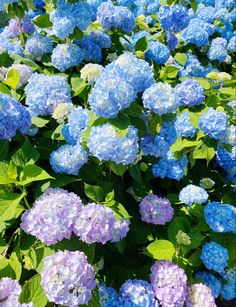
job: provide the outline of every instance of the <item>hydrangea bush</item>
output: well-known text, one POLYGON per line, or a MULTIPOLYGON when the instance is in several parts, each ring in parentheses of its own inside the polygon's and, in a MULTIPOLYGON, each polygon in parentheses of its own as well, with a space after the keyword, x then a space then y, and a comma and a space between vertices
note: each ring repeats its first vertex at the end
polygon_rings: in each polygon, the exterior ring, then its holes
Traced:
POLYGON ((122 307, 214 307, 236 298, 236 259, 235 255, 236 211, 236 64, 234 60, 236 48, 235 5, 233 0, 188 0, 184 1, 136 0, 0 0, 0 307, 51 307, 55 306, 122 307))

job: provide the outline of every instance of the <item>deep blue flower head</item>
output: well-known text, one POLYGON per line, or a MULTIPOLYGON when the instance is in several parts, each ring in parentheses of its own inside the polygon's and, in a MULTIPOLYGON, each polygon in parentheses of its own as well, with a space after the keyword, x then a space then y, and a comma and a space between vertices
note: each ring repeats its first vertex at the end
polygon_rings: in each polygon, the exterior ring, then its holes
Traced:
POLYGON ((233 168, 235 166, 236 162, 236 146, 233 147, 231 152, 230 152, 223 147, 224 146, 219 145, 216 154, 216 158, 219 165, 225 170, 229 170, 233 168))
POLYGON ((93 38, 89 35, 84 35, 83 39, 81 41, 77 41, 78 45, 82 48, 84 55, 84 60, 88 61, 86 62, 91 62, 100 63, 102 60, 102 52, 101 47, 97 44, 95 42, 93 38))
POLYGON ((166 156, 162 157, 157 164, 153 164, 152 168, 152 172, 155 177, 165 178, 176 179, 174 180, 179 180, 184 177, 184 173, 186 166, 187 168, 188 160, 186 156, 184 156, 179 159, 174 158, 173 153, 169 151, 166 156))
POLYGON ((34 3, 35 7, 41 10, 44 8, 45 4, 46 3, 42 0, 34 0, 34 3))
POLYGON ((36 60, 40 60, 43 55, 52 51, 52 40, 49 38, 42 35, 38 33, 36 33, 27 39, 25 46, 25 50, 26 54, 29 54, 29 56, 36 60))
POLYGON ((232 36, 229 41, 227 46, 227 50, 232 53, 235 53, 236 51, 236 36, 232 36))
POLYGON ((170 51, 168 47, 165 45, 157 41, 149 41, 149 48, 145 55, 148 60, 152 60, 158 64, 165 64, 168 59, 170 55, 170 51))
POLYGON ((174 34, 169 34, 168 32, 166 33, 168 46, 170 50, 174 50, 178 43, 178 37, 174 34))
POLYGON ((197 129, 191 124, 190 117, 190 113, 188 112, 183 112, 178 115, 175 124, 176 130, 179 136, 186 137, 193 137, 196 133, 197 129))
POLYGON ((121 298, 122 302, 121 306, 140 307, 156 307, 156 303, 154 295, 154 292, 151 286, 147 281, 143 280, 130 280, 130 279, 121 285, 120 290, 121 298))
POLYGON ((27 132, 31 125, 31 117, 27 109, 18 101, 14 99, 9 95, 0 93, 0 139, 3 140, 8 140, 10 141, 13 136, 15 136, 17 130, 18 130, 22 133, 27 133, 27 132))
POLYGON ((235 264, 230 268, 228 268, 220 274, 222 278, 226 281, 231 282, 235 281, 236 275, 236 264, 235 264))
POLYGON ((104 284, 99 283, 101 284, 98 285, 99 299, 100 303, 102 307, 119 307, 121 306, 121 302, 119 297, 116 291, 112 287, 108 287, 104 284))
POLYGON ((127 33, 131 32, 133 30, 135 23, 135 18, 131 11, 128 8, 120 6, 114 6, 112 2, 108 1, 109 2, 102 3, 99 7, 97 13, 97 19, 100 24, 104 29, 109 30, 112 28, 119 29, 120 29, 127 33))
POLYGON ((94 86, 89 95, 88 100, 91 107, 97 116, 101 116, 107 118, 112 118, 116 117, 120 110, 129 107, 134 100, 136 95, 135 94, 134 88, 121 77, 117 75, 112 74, 112 70, 107 69, 105 68, 102 72, 101 77, 97 78, 94 86))
POLYGON ((217 298, 219 296, 221 289, 221 285, 222 287, 221 281, 212 274, 208 272, 198 272, 195 276, 195 278, 199 278, 203 281, 201 282, 211 288, 214 298, 217 298))
POLYGON ((96 44, 100 46, 102 48, 110 48, 111 46, 111 39, 110 35, 109 35, 106 33, 102 31, 94 30, 92 31, 91 31, 90 35, 96 44))
POLYGON ((228 300, 232 300, 236 298, 236 294, 235 279, 234 281, 228 282, 227 282, 222 285, 221 294, 223 298, 223 299, 228 300))
POLYGON ((56 107, 60 103, 66 103, 71 104, 71 96, 70 89, 64 77, 55 75, 51 76, 48 76, 41 74, 34 73, 30 78, 26 87, 25 86, 26 99, 26 103, 29 107, 30 111, 35 115, 45 115, 52 114, 56 107))
POLYGON ((224 270, 227 265, 228 255, 228 250, 217 243, 213 241, 207 243, 205 243, 202 248, 202 252, 200 257, 207 269, 211 270, 211 269, 219 273, 220 273, 224 270))
POLYGON ((228 204, 222 204, 218 202, 211 202, 206 205, 204 209, 204 215, 207 223, 211 229, 215 232, 231 232, 236 233, 236 208, 228 204))
POLYGON ((102 126, 93 126, 89 137, 87 145, 91 153, 100 160, 109 161, 113 161, 118 164, 120 163, 124 165, 130 164, 134 162, 137 157, 138 153, 138 139, 137 130, 134 126, 130 126, 128 131, 125 136, 120 136, 114 127, 108 123, 107 123, 102 126))
POLYGON ((159 133, 153 139, 151 135, 149 134, 141 138, 140 146, 144 155, 149 155, 157 157, 161 157, 165 155, 169 150, 171 145, 176 141, 177 135, 176 130, 174 124, 174 122, 164 122, 159 133))
POLYGON ((199 118, 199 125, 201 130, 206 134, 213 138, 217 139, 223 136, 227 127, 228 119, 227 114, 226 116, 225 112, 217 111, 210 107, 207 112, 206 112, 202 115, 199 118))
POLYGON ((88 126, 89 112, 87 109, 83 109, 83 108, 79 106, 77 107, 72 109, 68 117, 68 124, 64 126, 63 130, 62 130, 64 138, 65 138, 68 143, 73 145, 81 140, 81 134, 85 131, 88 126))
POLYGON ((184 29, 188 26, 190 19, 187 8, 181 5, 177 4, 178 5, 172 5, 171 7, 167 6, 162 7, 159 11, 158 15, 160 22, 161 25, 164 30, 169 31, 178 32, 184 29))
POLYGON ((204 89, 195 79, 187 78, 175 87, 175 91, 179 99, 179 103, 184 106, 195 106, 200 104, 203 103, 203 102, 205 98, 204 93, 204 89))
POLYGON ((149 109, 161 116, 161 115, 174 112, 178 107, 179 106, 178 99, 178 98, 173 88, 167 83, 158 82, 153 84, 148 88, 144 91, 142 98, 143 98, 143 103, 144 107, 149 109))
POLYGON ((79 144, 75 145, 64 145, 60 146, 57 150, 52 152, 50 156, 50 162, 52 169, 57 173, 61 173, 59 174, 65 173, 71 175, 78 175, 78 173, 80 169, 83 165, 87 163, 88 159, 88 154, 84 148, 79 144))
POLYGON ((208 57, 211 61, 216 60, 218 60, 220 63, 225 61, 227 56, 227 42, 224 38, 218 37, 214 39, 213 39, 211 43, 211 45, 208 52, 208 57))
POLYGON ((68 68, 79 65, 83 59, 84 58, 84 54, 80 47, 74 44, 58 44, 52 53, 51 58, 53 66, 55 67, 62 72, 63 72, 68 68))
POLYGON ((50 20, 52 21, 53 25, 52 29, 54 34, 61 39, 65 39, 66 37, 74 32, 75 28, 78 28, 83 31, 88 27, 92 20, 93 11, 89 4, 85 2, 76 1, 72 3, 68 1, 58 0, 57 3, 57 8, 52 10, 50 13, 50 20))

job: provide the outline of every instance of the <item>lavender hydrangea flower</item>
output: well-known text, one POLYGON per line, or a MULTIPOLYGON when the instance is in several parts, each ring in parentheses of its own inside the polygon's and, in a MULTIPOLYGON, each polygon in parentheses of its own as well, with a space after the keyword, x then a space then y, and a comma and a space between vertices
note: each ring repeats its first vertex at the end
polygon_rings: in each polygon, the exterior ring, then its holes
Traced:
POLYGON ((143 280, 137 280, 139 279, 131 280, 130 279, 123 283, 120 288, 121 300, 122 301, 121 305, 124 306, 151 307, 155 307, 157 306, 157 302, 155 300, 154 294, 153 290, 151 286, 147 281, 143 280))
POLYGON ((48 76, 41 74, 34 73, 30 78, 26 87, 25 86, 26 100, 26 105, 28 105, 31 112, 35 115, 45 115, 52 114, 56 107, 60 103, 64 103, 71 104, 71 94, 70 89, 64 77, 55 75, 51 76, 48 76))
POLYGON ((143 103, 144 107, 149 109, 161 116, 161 115, 174 112, 178 107, 178 98, 175 93, 175 92, 170 85, 166 83, 158 82, 159 83, 155 83, 145 90, 142 97, 143 99, 143 103))
POLYGON ((130 223, 129 219, 125 218, 118 218, 120 219, 116 219, 116 220, 113 227, 113 231, 112 235, 111 242, 118 242, 122 239, 126 237, 129 230, 129 227, 130 223))
POLYGON ((87 261, 87 256, 83 252, 75 251, 74 252, 65 250, 66 251, 59 251, 52 255, 48 256, 44 259, 44 266, 41 272, 42 279, 41 284, 48 299, 51 302, 61 305, 76 307, 81 304, 87 304, 92 297, 91 291, 96 287, 94 272, 93 268, 87 261))
POLYGON ((130 164, 134 162, 137 157, 138 153, 138 140, 137 129, 132 126, 129 126, 129 130, 125 136, 121 137, 113 126, 107 123, 102 126, 93 126, 89 137, 87 145, 91 153, 100 160, 109 161, 113 161, 118 164, 120 163, 124 165, 130 164))
POLYGON ((228 204, 222 204, 218 202, 211 202, 206 205, 204 209, 204 215, 207 223, 211 229, 215 232, 231 232, 236 233, 236 208, 228 204))
POLYGON ((84 55, 83 51, 80 48, 80 47, 74 44, 58 44, 54 50, 53 50, 51 58, 53 66, 55 67, 62 72, 63 72, 68 68, 79 65, 83 59, 84 55))
POLYGON ((80 197, 73 193, 70 193, 65 190, 61 189, 57 189, 49 188, 35 201, 32 208, 26 211, 22 216, 21 227, 25 232, 35 236, 47 245, 55 244, 56 242, 60 241, 65 238, 69 239, 72 233, 72 228, 76 218, 81 210, 83 206, 80 197))
POLYGON ((202 283, 209 287, 211 290, 214 297, 215 298, 217 298, 219 295, 221 290, 222 284, 220 280, 210 273, 208 272, 198 272, 195 276, 195 278, 197 278, 201 279, 202 283))
POLYGON ((99 284, 98 287, 99 297, 99 301, 102 307, 117 307, 121 306, 121 301, 116 291, 112 287, 108 287, 104 284, 99 284))
POLYGON ((186 307, 216 307, 216 306, 212 292, 210 288, 205 285, 201 283, 196 283, 198 284, 193 284, 192 286, 188 287, 187 294, 186 303, 186 307))
POLYGON ((170 56, 170 52, 169 48, 165 45, 157 41, 153 41, 151 40, 150 39, 148 47, 149 46, 148 50, 145 55, 146 59, 151 60, 152 60, 158 64, 165 64, 169 58, 170 56))
POLYGON ((12 137, 15 136, 17 130, 19 130, 21 133, 26 134, 31 125, 31 117, 27 109, 18 101, 14 99, 9 95, 0 93, 0 139, 7 140, 11 140, 12 137))
POLYGON ((25 52, 31 57, 36 60, 41 60, 42 56, 47 53, 50 53, 52 50, 52 40, 49 38, 42 35, 38 33, 36 33, 27 39, 25 46, 25 52))
POLYGON ((202 204, 206 202, 209 196, 207 192, 201 187, 195 185, 189 184, 180 191, 179 197, 180 201, 189 206, 190 206, 194 203, 202 204))
POLYGON ((116 220, 115 221, 114 213, 111 208, 105 207, 99 204, 91 203, 83 207, 79 213, 76 219, 74 224, 73 231, 77 236, 79 236, 82 241, 89 244, 97 242, 104 244, 112 239, 114 225, 116 220))
POLYGON ((228 118, 225 112, 217 111, 210 107, 207 112, 206 112, 202 115, 199 118, 199 125, 202 131, 211 137, 217 139, 223 136, 225 133, 226 127, 227 129, 228 118))
POLYGON ((53 170, 57 173, 64 173, 76 176, 83 165, 87 163, 88 159, 88 154, 86 150, 79 144, 73 145, 66 145, 68 144, 60 146, 56 151, 52 152, 50 156, 50 163, 52 167, 53 170))
POLYGON ((145 196, 139 205, 140 207, 140 212, 142 221, 153 224, 158 225, 163 225, 171 221, 172 217, 173 217, 174 211, 169 200, 165 198, 159 197, 153 194, 152 194, 145 196))
POLYGON ((19 296, 21 292, 21 287, 17 281, 17 280, 12 279, 7 277, 0 279, 0 307, 9 306, 11 305, 9 304, 17 304, 19 296))
POLYGON ((206 242, 202 248, 201 258, 203 262, 207 269, 211 270, 211 269, 219 273, 220 273, 225 269, 227 265, 228 255, 228 250, 217 243, 213 241, 210 242, 207 243, 206 242))
POLYGON ((216 37, 218 38, 213 39, 211 43, 211 45, 208 52, 208 57, 211 61, 216 60, 218 60, 221 64, 221 62, 225 62, 227 55, 227 40, 221 37, 216 37))
POLYGON ((187 78, 175 87, 175 91, 179 99, 179 103, 184 106, 195 106, 200 104, 203 103, 204 99, 205 99, 204 92, 204 88, 194 79, 187 78))
POLYGON ((176 265, 169 261, 165 260, 160 260, 155 262, 151 269, 151 274, 150 276, 151 284, 155 294, 155 296, 159 302, 163 307, 178 306, 183 306, 186 296, 187 284, 186 286, 187 278, 183 270, 176 265))
POLYGON ((176 120, 175 124, 176 130, 179 136, 188 137, 193 137, 196 133, 197 129, 191 124, 190 115, 190 113, 188 112, 184 112, 180 114, 179 114, 176 120))

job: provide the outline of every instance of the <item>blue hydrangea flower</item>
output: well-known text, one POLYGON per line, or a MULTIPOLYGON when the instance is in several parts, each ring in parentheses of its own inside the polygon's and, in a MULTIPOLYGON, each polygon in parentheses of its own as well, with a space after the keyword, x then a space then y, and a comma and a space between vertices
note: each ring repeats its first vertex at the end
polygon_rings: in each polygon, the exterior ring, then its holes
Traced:
POLYGON ((203 4, 199 4, 198 7, 198 9, 196 13, 196 17, 200 19, 205 22, 210 23, 215 22, 213 21, 217 18, 215 16, 216 12, 216 8, 212 6, 204 6, 203 4))
POLYGON ((87 304, 92 297, 92 290, 95 290, 96 285, 93 267, 87 262, 87 256, 83 252, 77 251, 70 251, 66 250, 64 251, 59 251, 49 256, 45 257, 44 264, 41 274, 41 284, 49 301, 57 304, 66 306, 77 307, 78 305, 87 304))
POLYGON ((41 10, 44 8, 45 4, 46 3, 42 0, 34 0, 34 3, 35 7, 41 10))
POLYGON ((144 155, 149 155, 157 157, 161 157, 165 155, 169 150, 171 145, 176 141, 177 135, 177 134, 173 120, 169 122, 164 122, 162 126, 160 131, 153 139, 151 135, 149 134, 141 138, 140 146, 144 155))
POLYGON ((219 145, 217 150, 216 153, 216 158, 218 163, 223 169, 228 171, 234 167, 236 163, 236 146, 233 147, 231 152, 230 152, 223 147, 224 146, 219 145))
POLYGON ((204 89, 195 79, 187 78, 175 87, 175 91, 178 97, 179 101, 180 104, 184 106, 195 106, 200 104, 203 103, 203 102, 205 98, 204 93, 204 89))
POLYGON ((97 44, 95 42, 92 37, 88 35, 84 35, 83 39, 81 41, 77 41, 77 42, 82 49, 84 54, 84 58, 87 62, 91 62, 100 63, 102 60, 102 52, 101 47, 97 44))
POLYGON ((221 64, 221 62, 225 62, 227 55, 227 40, 223 39, 225 38, 218 37, 214 39, 213 39, 211 43, 211 45, 208 52, 208 57, 211 61, 216 60, 218 60, 221 64))
POLYGON ((31 125, 31 118, 30 114, 26 108, 18 101, 14 99, 9 95, 0 93, 0 139, 6 140, 10 141, 13 136, 15 136, 17 130, 24 134, 27 133, 27 132, 31 125))
POLYGON ((226 116, 225 112, 217 111, 210 107, 207 112, 206 112, 202 115, 199 118, 199 125, 201 130, 206 134, 213 138, 217 139, 223 136, 227 127, 228 119, 227 114, 226 116))
POLYGON ((89 95, 88 100, 91 107, 97 116, 101 116, 107 118, 112 118, 116 117, 120 110, 129 107, 132 102, 134 101, 135 97, 135 92, 132 86, 120 77, 117 75, 110 74, 108 70, 104 69, 100 77, 96 81, 95 85, 92 89, 89 95))
POLYGON ((171 31, 178 32, 182 30, 188 26, 190 19, 187 8, 181 5, 177 4, 178 5, 172 5, 171 7, 167 6, 162 7, 159 11, 158 15, 162 28, 167 31, 171 31))
POLYGON ((202 252, 200 257, 207 269, 211 270, 211 269, 219 273, 220 273, 225 269, 227 265, 228 255, 228 250, 217 243, 213 241, 207 243, 205 243, 202 248, 202 252))
POLYGON ((202 283, 195 283, 197 284, 192 284, 192 285, 188 287, 187 292, 186 302, 186 307, 216 307, 215 301, 211 290, 209 287, 202 283))
POLYGON ((221 140, 221 142, 228 144, 232 146, 234 146, 236 143, 236 126, 232 125, 231 125, 227 127, 225 134, 221 140))
POLYGON ((99 283, 101 284, 98 285, 99 299, 100 303, 102 307, 119 307, 121 306, 121 302, 119 297, 116 291, 112 287, 108 287, 104 284, 99 283))
POLYGON ((174 50, 178 43, 178 38, 175 34, 171 34, 167 32, 166 35, 166 37, 169 49, 172 50, 174 50))
POLYGON ((102 126, 93 126, 89 137, 87 145, 91 153, 100 160, 109 161, 113 161, 118 164, 120 163, 126 165, 134 162, 137 157, 138 153, 138 140, 137 129, 132 126, 130 126, 126 135, 121 137, 114 127, 108 123, 107 123, 102 126))
POLYGON ((92 31, 91 31, 90 35, 96 44, 98 45, 102 48, 106 48, 106 49, 111 47, 111 43, 112 44, 110 35, 102 31, 94 30, 92 31))
POLYGON ((5 39, 0 36, 0 54, 5 53, 3 52, 8 52, 10 56, 11 55, 18 55, 22 56, 23 54, 23 49, 21 45, 20 47, 20 41, 10 41, 5 39))
POLYGON ((37 237, 40 240, 47 245, 55 244, 65 238, 69 239, 71 237, 73 225, 79 213, 83 206, 80 197, 73 193, 62 189, 57 189, 49 188, 35 201, 32 208, 24 212, 21 219, 21 228, 27 233, 37 237))
POLYGON ((88 154, 84 148, 79 144, 78 144, 74 146, 72 145, 64 145, 60 146, 57 150, 52 152, 50 156, 50 163, 53 170, 57 173, 64 173, 72 175, 77 175, 80 169, 83 165, 87 163, 88 159, 88 154))
POLYGON ((65 39, 66 37, 74 32, 75 28, 78 28, 83 31, 87 29, 92 20, 93 11, 89 4, 81 1, 77 1, 72 3, 68 1, 58 0, 56 9, 53 9, 50 13, 50 19, 53 24, 52 30, 55 35, 61 39, 65 39))
POLYGON ((204 215, 207 223, 211 229, 215 232, 231 232, 236 233, 236 208, 228 204, 222 204, 218 202, 211 202, 206 205, 204 209, 204 215))
POLYGON ((206 67, 202 66, 200 62, 196 56, 191 54, 192 53, 187 52, 187 54, 188 58, 184 68, 181 68, 179 72, 180 76, 188 76, 199 77, 203 77, 203 78, 207 75, 208 71, 206 67))
POLYGON ((184 177, 184 173, 186 166, 187 168, 188 160, 186 156, 184 156, 179 159, 174 158, 173 153, 169 151, 166 156, 162 157, 157 164, 153 164, 152 169, 153 176, 163 178, 168 178, 172 179, 179 180, 184 177))
POLYGON ((169 48, 165 45, 157 41, 151 41, 153 40, 149 41, 149 46, 148 50, 145 55, 146 59, 151 60, 152 60, 158 64, 165 64, 170 56, 170 52, 169 48))
POLYGON ((236 292, 235 281, 231 281, 229 282, 223 283, 221 291, 221 296, 222 294, 223 299, 228 300, 232 300, 236 298, 236 292))
POLYGON ((214 298, 217 298, 219 296, 221 289, 222 286, 221 281, 212 274, 208 272, 198 272, 195 276, 195 278, 197 278, 201 279, 203 284, 207 285, 212 291, 214 298))
POLYGON ((178 102, 178 98, 173 88, 167 83, 157 82, 159 83, 155 83, 145 90, 142 97, 143 99, 143 103, 144 107, 149 109, 161 116, 161 115, 174 112, 178 107, 179 103, 178 102))
POLYGON ((207 201, 209 196, 207 192, 202 188, 198 186, 190 184, 189 184, 181 190, 179 196, 179 200, 183 203, 190 206, 194 203, 202 204, 206 202, 207 201))
POLYGON ((104 29, 109 30, 112 28, 119 29, 120 29, 127 33, 131 32, 133 30, 135 23, 135 18, 131 11, 128 8, 120 6, 114 6, 112 2, 111 1, 107 1, 107 2, 101 4, 98 9, 97 14, 97 19, 100 24, 104 29))
POLYGON ((175 127, 177 132, 179 136, 186 137, 193 137, 196 133, 197 129, 191 124, 190 117, 190 113, 188 112, 183 112, 178 115, 175 123, 175 127))
POLYGON ((215 7, 219 9, 220 8, 224 8, 231 9, 235 6, 235 2, 232 0, 215 0, 215 7))
POLYGON ((121 306, 144 307, 156 307, 156 303, 153 290, 151 286, 147 281, 143 280, 137 280, 139 279, 131 280, 130 279, 121 285, 120 290, 121 298, 122 302, 121 306))
POLYGON ((79 65, 83 59, 84 58, 84 54, 80 47, 74 44, 58 44, 54 49, 51 56, 52 63, 54 67, 55 67, 62 72, 63 72, 68 68, 79 65))
POLYGON ((42 35, 38 33, 36 33, 27 39, 25 46, 25 50, 26 54, 29 54, 29 56, 36 60, 40 60, 41 58, 44 54, 52 52, 52 40, 49 38, 42 35))
POLYGON ((235 53, 236 51, 236 36, 232 36, 234 37, 231 37, 229 41, 227 46, 227 50, 232 53, 235 53))
POLYGON ((129 219, 125 218, 119 218, 118 220, 117 218, 113 227, 111 242, 119 242, 121 239, 125 238, 129 231, 129 227, 130 223, 129 219))
POLYGON ((95 242, 104 244, 112 239, 113 234, 113 230, 116 219, 114 213, 111 208, 107 207, 103 207, 102 205, 93 203, 89 203, 83 207, 77 216, 75 222, 73 226, 73 232, 78 236, 79 236, 82 241, 88 244, 95 243, 95 242))
POLYGON ((35 115, 45 115, 52 114, 56 107, 60 103, 64 103, 71 104, 71 96, 70 89, 64 77, 55 75, 49 76, 43 75, 45 74, 40 74, 34 73, 30 78, 26 87, 25 86, 26 100, 26 105, 28 105, 31 112, 35 115))

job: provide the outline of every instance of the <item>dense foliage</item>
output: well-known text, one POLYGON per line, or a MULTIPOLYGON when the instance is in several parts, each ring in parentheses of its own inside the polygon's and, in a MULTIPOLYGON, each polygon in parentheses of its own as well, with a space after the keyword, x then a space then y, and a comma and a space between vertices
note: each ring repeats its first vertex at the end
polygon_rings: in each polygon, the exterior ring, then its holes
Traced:
POLYGON ((233 61, 236 49, 235 21, 236 12, 233 0, 119 0, 115 1, 95 0, 34 0, 0 0, 0 254, 0 307, 30 306, 41 307, 47 306, 134 307, 213 307, 221 301, 236 298, 235 282, 236 274, 235 241, 236 223, 235 197, 236 185, 236 87, 236 65, 233 61))

